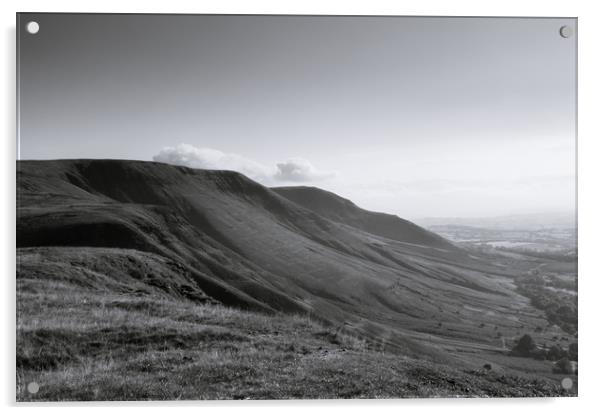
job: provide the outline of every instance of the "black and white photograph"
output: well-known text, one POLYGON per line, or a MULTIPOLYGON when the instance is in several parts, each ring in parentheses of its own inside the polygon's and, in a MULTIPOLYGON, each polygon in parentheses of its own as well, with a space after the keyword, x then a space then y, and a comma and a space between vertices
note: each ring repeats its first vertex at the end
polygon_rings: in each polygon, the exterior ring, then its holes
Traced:
POLYGON ((17 137, 16 186, 16 401, 151 401, 567 397, 578 396, 577 157, 577 17, 498 17, 289 15, 17 13, 16 19, 17 137))

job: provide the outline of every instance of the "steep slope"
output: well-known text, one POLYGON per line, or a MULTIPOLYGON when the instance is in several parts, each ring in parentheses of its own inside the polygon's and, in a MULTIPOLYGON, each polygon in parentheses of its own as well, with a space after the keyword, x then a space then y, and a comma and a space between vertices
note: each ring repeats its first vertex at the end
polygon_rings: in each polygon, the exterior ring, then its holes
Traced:
MULTIPOLYGON (((40 247, 68 247, 85 253, 98 248, 120 249, 152 254, 155 261, 166 259, 181 266, 187 278, 204 295, 228 305, 253 309, 301 314, 340 326, 358 336, 378 340, 383 347, 401 350, 408 355, 425 356, 444 361, 451 359, 449 350, 459 348, 498 349, 500 342, 492 333, 478 328, 486 324, 514 334, 520 327, 534 327, 544 324, 525 298, 515 295, 510 281, 500 276, 500 272, 471 257, 439 237, 398 218, 363 211, 353 206, 345 206, 338 217, 334 217, 334 209, 312 207, 302 200, 294 201, 235 172, 197 170, 158 163, 114 160, 58 160, 54 161, 22 161, 18 163, 17 246, 36 250, 48 260, 66 254, 40 247)), ((332 197, 326 201, 338 203, 340 198, 332 197)), ((164 272, 162 278, 171 279, 170 272, 164 272)))
POLYGON ((295 187, 276 187, 272 190, 297 204, 333 221, 345 224, 369 233, 397 241, 447 249, 455 249, 451 243, 438 235, 416 225, 395 215, 368 211, 360 208, 350 201, 330 192, 314 187, 297 186, 295 187))

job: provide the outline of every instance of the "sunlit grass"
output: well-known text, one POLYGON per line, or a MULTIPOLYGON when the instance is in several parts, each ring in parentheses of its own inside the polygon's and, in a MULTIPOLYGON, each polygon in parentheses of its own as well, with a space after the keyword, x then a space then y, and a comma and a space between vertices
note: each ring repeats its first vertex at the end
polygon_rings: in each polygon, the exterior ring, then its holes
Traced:
POLYGON ((83 289, 53 280, 21 281, 18 299, 17 342, 18 400, 128 400, 219 399, 374 398, 452 396, 488 396, 559 395, 563 390, 543 382, 529 380, 533 385, 526 389, 519 384, 504 384, 492 374, 465 372, 375 350, 367 341, 310 320, 305 316, 271 315, 242 311, 213 304, 196 304, 188 301, 149 296, 136 296, 83 289), (41 387, 35 395, 27 392, 25 384, 36 381, 41 387))

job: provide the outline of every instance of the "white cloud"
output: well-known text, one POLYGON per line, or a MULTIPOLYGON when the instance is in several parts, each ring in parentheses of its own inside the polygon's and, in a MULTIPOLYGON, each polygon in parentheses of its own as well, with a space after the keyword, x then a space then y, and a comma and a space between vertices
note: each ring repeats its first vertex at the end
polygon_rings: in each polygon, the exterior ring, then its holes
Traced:
POLYGON ((283 163, 277 163, 277 170, 274 176, 277 180, 283 181, 298 182, 314 181, 323 180, 334 176, 334 172, 326 172, 317 170, 309 161, 299 158, 292 158, 283 163))
POLYGON ((153 157, 154 161, 194 168, 218 170, 231 170, 239 172, 255 180, 269 185, 274 182, 307 182, 318 181, 333 177, 336 173, 317 170, 308 160, 300 158, 291 158, 282 163, 278 163, 273 167, 267 166, 237 154, 227 153, 211 148, 198 148, 188 144, 180 144, 174 147, 166 147, 153 157))
POLYGON ((270 169, 263 165, 239 155, 231 153, 226 153, 210 148, 198 148, 188 144, 180 144, 175 147, 164 147, 158 154, 153 157, 154 161, 194 168, 217 170, 231 170, 239 172, 255 180, 264 181, 270 176, 270 169))

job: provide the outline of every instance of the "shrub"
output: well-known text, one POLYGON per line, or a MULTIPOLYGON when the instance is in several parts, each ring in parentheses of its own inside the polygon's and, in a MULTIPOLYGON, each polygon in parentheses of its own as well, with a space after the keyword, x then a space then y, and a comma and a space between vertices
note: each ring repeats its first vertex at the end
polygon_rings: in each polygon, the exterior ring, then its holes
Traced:
POLYGON ((516 345, 512 350, 513 354, 521 356, 530 356, 536 349, 536 345, 531 336, 525 333, 518 341, 516 345))
POLYGON ((573 373, 573 369, 572 365, 570 361, 566 356, 555 363, 553 370, 554 373, 568 374, 572 374, 573 373))
POLYGON ((557 345, 552 345, 547 352, 546 359, 556 361, 566 356, 566 351, 565 351, 557 345))

